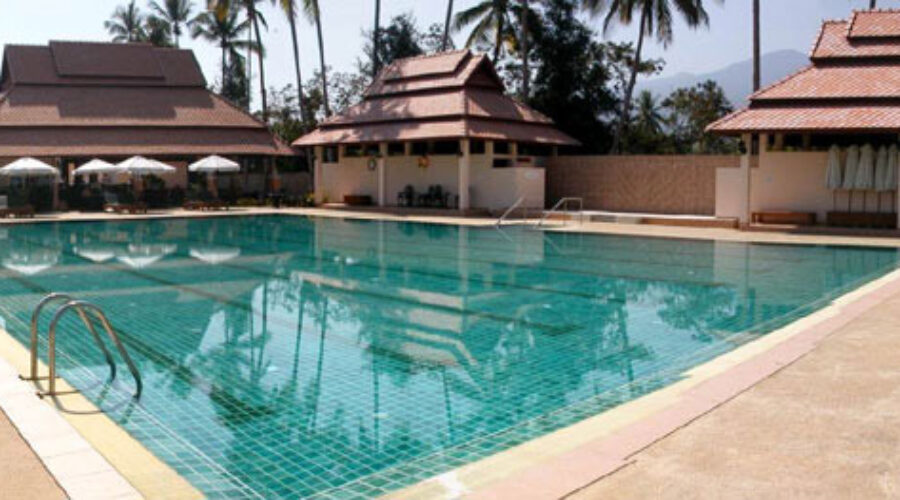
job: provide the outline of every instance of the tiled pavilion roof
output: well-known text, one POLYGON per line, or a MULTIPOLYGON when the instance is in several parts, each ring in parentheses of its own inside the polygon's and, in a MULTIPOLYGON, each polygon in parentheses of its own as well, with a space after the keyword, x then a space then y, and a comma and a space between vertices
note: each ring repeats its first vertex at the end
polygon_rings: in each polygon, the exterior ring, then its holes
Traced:
POLYGON ((329 144, 467 138, 516 141, 555 145, 578 145, 577 141, 556 129, 549 118, 504 94, 504 87, 487 57, 461 50, 399 60, 384 68, 365 94, 363 101, 344 112, 321 123, 319 128, 296 141, 294 146, 308 146, 329 144))
POLYGON ((856 11, 849 20, 824 22, 810 54, 811 64, 798 72, 750 96, 750 103, 746 108, 733 113, 710 125, 709 131, 725 134, 761 132, 822 132, 833 133, 900 132, 900 11, 890 10, 856 11))
POLYGON ((51 42, 46 46, 8 45, 5 50, 0 83, 0 157, 33 156, 128 156, 137 154, 167 156, 218 154, 243 155, 273 155, 294 154, 290 148, 276 139, 263 123, 209 91, 199 66, 191 51, 153 47, 149 45, 75 42, 51 42))

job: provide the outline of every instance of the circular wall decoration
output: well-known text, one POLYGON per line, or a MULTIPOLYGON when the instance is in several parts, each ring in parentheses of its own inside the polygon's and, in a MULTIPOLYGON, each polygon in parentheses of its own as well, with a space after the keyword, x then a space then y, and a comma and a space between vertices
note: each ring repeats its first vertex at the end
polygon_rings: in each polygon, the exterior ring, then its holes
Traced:
POLYGON ((418 160, 418 167, 422 169, 427 169, 430 165, 430 159, 426 156, 421 156, 418 160))
POLYGON ((372 171, 376 170, 378 162, 378 160, 374 157, 369 158, 369 159, 367 164, 368 170, 372 171))

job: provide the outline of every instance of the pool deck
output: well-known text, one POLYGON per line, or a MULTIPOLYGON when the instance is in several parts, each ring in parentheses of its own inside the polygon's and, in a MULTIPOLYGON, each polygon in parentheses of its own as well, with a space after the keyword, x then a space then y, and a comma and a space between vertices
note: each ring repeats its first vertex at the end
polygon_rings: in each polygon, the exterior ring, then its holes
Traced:
MULTIPOLYGON (((900 415, 900 307, 900 272, 895 272, 835 301, 832 306, 691 371, 688 379, 582 422, 391 495, 396 498, 431 498, 464 496, 474 498, 544 498, 570 496, 578 498, 700 498, 788 496, 793 498, 830 497, 888 498, 900 496, 900 427, 894 425, 900 415)), ((900 247, 900 234, 891 231, 883 236, 797 233, 599 223, 587 223, 582 226, 571 224, 553 230, 659 237, 792 244, 835 244, 900 247)), ((34 219, 66 221, 266 214, 270 213, 491 226, 494 219, 354 212, 346 210, 241 208, 228 212, 199 213, 176 210, 135 217, 69 213, 34 219)), ((52 498, 62 492, 44 466, 48 459, 38 450, 37 457, 0 413, 0 476, 14 475, 43 495, 34 498, 52 498)), ((12 384, 10 371, 0 370, 0 386, 12 384)), ((20 221, 0 221, 1 226, 20 221)), ((0 409, 8 411, 0 397, 0 409)))

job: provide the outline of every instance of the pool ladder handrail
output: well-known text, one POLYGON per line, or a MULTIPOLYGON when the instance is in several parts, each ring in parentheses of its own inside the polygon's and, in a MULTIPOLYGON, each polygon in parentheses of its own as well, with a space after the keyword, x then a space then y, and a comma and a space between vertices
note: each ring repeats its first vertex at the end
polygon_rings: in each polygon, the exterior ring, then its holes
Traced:
POLYGON ((578 207, 577 213, 579 225, 583 225, 584 216, 583 205, 583 199, 580 197, 563 197, 549 210, 545 212, 538 223, 537 227, 543 227, 544 223, 553 215, 559 213, 569 214, 571 210, 568 210, 569 203, 576 202, 578 207))
POLYGON ((135 381, 136 387, 134 398, 139 399, 142 392, 142 380, 135 364, 102 309, 95 305, 86 301, 78 300, 67 294, 57 293, 51 293, 44 297, 35 308, 32 314, 30 328, 30 377, 19 377, 25 380, 36 381, 40 380, 38 373, 38 320, 43 309, 49 304, 56 301, 66 301, 56 311, 50 323, 48 338, 49 387, 47 392, 39 392, 40 397, 57 395, 56 386, 56 331, 59 321, 68 311, 75 310, 102 352, 106 361, 110 368, 110 381, 114 380, 117 374, 116 365, 109 351, 97 332, 94 323, 94 319, 100 322, 110 339, 125 362, 135 381))
MULTIPOLYGON (((522 196, 512 205, 507 209, 504 212, 497 220, 495 223, 495 226, 499 226, 517 209, 524 203, 526 197, 522 196)), ((522 207, 524 219, 528 218, 528 207, 522 207)))

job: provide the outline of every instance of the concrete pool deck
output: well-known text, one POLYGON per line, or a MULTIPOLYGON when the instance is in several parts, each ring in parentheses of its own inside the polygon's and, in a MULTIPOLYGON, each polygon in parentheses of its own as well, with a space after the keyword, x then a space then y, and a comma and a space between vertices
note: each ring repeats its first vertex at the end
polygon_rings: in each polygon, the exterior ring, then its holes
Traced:
MULTIPOLYGON (((540 452, 514 449, 486 459, 497 471, 479 479, 466 478, 463 470, 391 495, 400 498, 427 498, 448 496, 542 498, 573 495, 579 498, 714 497, 785 495, 794 497, 833 496, 890 497, 900 494, 900 433, 889 423, 900 414, 900 368, 892 359, 900 346, 900 335, 882 335, 900 330, 900 284, 896 273, 834 302, 838 305, 799 321, 782 332, 754 342, 692 371, 699 372, 701 381, 724 373, 730 394, 699 390, 693 396, 707 401, 664 425, 654 421, 678 396, 691 388, 666 388, 600 416, 540 438, 523 446, 558 448, 554 454, 541 456, 540 452), (764 361, 768 371, 757 370, 741 379, 739 370, 743 363, 764 361), (630 428, 632 435, 625 432, 612 437, 609 430, 630 428), (644 436, 633 435, 643 421, 644 436), (818 326, 819 321, 830 324, 826 330, 818 326)), ((793 244, 834 244, 900 247, 900 237, 884 237, 748 232, 720 229, 587 223, 583 226, 570 225, 558 230, 627 235, 793 244)), ((153 213, 149 217, 195 217, 271 213, 492 226, 494 220, 433 216, 404 216, 317 209, 240 209, 225 213, 202 214, 180 211, 153 213)), ((47 220, 119 220, 139 217, 85 214, 67 214, 47 220)), ((36 466, 35 480, 42 480, 40 463, 34 455, 21 461, 36 466)), ((8 473, 0 456, 0 475, 8 473)))

